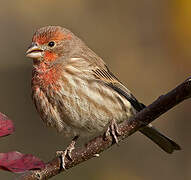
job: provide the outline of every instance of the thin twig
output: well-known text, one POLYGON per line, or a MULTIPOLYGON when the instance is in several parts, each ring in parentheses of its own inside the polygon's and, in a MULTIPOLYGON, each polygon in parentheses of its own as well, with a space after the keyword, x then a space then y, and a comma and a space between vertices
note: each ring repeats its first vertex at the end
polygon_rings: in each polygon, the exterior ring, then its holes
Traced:
MULTIPOLYGON (((129 120, 125 121, 119 125, 119 129, 120 135, 117 139, 121 140, 129 136, 134 133, 142 127, 150 123, 164 113, 181 102, 191 97, 191 77, 165 95, 160 96, 157 100, 138 113, 132 118, 129 120)), ((116 143, 112 142, 112 138, 105 139, 104 134, 103 136, 99 136, 88 142, 88 144, 82 148, 77 148, 72 151, 72 161, 66 158, 65 165, 66 169, 69 169, 85 161, 94 157, 104 151, 116 143)), ((60 159, 61 158, 57 157, 47 163, 45 168, 40 170, 30 172, 26 174, 19 178, 19 180, 46 180, 58 174, 65 169, 60 170, 61 164, 60 159)))

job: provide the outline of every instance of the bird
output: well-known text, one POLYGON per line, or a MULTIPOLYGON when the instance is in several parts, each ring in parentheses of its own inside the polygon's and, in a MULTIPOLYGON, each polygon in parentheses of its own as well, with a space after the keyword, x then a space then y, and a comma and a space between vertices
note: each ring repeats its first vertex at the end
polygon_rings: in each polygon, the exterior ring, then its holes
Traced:
MULTIPOLYGON (((71 157, 71 151, 75 148, 75 144, 78 138, 89 137, 99 133, 102 133, 108 125, 107 135, 109 131, 113 136, 115 141, 118 142, 117 136, 118 124, 133 117, 137 113, 146 107, 143 103, 140 103, 118 78, 112 73, 104 61, 79 38, 68 29, 58 26, 45 26, 36 30, 33 36, 31 45, 26 52, 26 56, 33 59, 32 76, 31 84, 32 92, 32 99, 41 118, 45 123, 48 126, 56 128, 58 132, 62 132, 64 136, 69 137, 73 139, 67 150, 63 152, 63 169, 64 167, 64 161, 67 154, 71 157)), ((175 150, 181 150, 180 146, 168 137, 159 132, 156 128, 150 124, 142 127, 139 131, 151 140, 167 153, 171 153, 175 150)))

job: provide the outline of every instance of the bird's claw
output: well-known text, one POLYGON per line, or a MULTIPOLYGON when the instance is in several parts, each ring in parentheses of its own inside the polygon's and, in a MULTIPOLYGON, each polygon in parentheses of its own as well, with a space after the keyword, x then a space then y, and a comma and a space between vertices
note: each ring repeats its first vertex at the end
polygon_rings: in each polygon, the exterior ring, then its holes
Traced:
POLYGON ((78 137, 75 137, 66 149, 65 151, 57 151, 56 154, 58 156, 61 158, 61 168, 65 170, 66 169, 65 165, 65 161, 66 157, 70 160, 72 161, 72 153, 71 155, 72 152, 75 148, 76 141, 78 137))
POLYGON ((117 123, 113 120, 112 120, 110 125, 109 125, 107 130, 105 134, 106 136, 107 137, 112 136, 116 144, 120 143, 119 142, 118 138, 117 137, 118 135, 122 135, 121 134, 119 131, 119 129, 117 123))

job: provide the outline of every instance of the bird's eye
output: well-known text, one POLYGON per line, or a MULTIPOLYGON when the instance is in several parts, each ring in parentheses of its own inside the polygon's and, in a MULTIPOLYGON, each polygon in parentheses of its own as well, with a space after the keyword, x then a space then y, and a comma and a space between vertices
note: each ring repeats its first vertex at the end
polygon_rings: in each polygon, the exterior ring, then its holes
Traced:
POLYGON ((55 44, 56 43, 52 41, 51 40, 48 44, 49 47, 53 47, 55 44))

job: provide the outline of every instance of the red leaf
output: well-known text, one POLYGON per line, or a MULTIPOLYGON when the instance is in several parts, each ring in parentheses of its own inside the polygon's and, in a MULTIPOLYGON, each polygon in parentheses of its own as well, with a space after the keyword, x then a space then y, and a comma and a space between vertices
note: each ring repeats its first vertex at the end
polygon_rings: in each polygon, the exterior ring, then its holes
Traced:
POLYGON ((15 151, 11 152, 5 153, 0 153, 0 169, 6 170, 9 171, 16 173, 23 172, 30 170, 32 170, 41 169, 45 167, 45 163, 43 161, 36 157, 31 154, 23 154, 19 152, 15 151))
POLYGON ((14 127, 13 122, 9 119, 8 118, 8 117, 1 113, 0 114, 0 137, 5 136, 6 136, 13 133, 14 131, 14 127))

